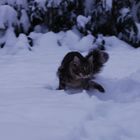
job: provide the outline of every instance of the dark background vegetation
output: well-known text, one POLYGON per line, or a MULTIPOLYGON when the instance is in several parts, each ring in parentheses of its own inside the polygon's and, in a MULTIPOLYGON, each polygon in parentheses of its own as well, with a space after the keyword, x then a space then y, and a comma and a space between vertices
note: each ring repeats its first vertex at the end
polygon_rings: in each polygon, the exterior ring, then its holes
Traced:
MULTIPOLYGON (((18 37, 20 33, 24 33, 28 36, 32 31, 45 32, 51 31, 55 32, 64 31, 75 28, 83 35, 91 34, 95 36, 99 34, 104 34, 102 35, 109 36, 114 35, 125 41, 131 45, 136 48, 140 46, 140 40, 138 26, 137 26, 140 22, 140 0, 12 0, 14 1, 8 0, 1 0, 0 5, 0 9, 3 13, 8 11, 3 9, 9 9, 10 13, 15 13, 16 18, 16 22, 9 23, 11 19, 6 18, 6 20, 0 17, 1 21, 0 28, 1 38, 3 32, 7 30, 11 26, 18 37), (83 26, 80 25, 83 19, 87 19, 83 26)), ((3 45, 1 42, 1 48, 3 45)))

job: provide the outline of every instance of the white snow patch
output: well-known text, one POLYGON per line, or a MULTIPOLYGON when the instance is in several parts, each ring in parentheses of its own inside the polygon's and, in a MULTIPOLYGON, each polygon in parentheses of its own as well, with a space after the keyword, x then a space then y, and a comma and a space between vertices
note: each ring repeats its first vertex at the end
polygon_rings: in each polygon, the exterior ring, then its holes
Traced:
POLYGON ((58 86, 58 79, 56 75, 57 70, 65 54, 70 51, 76 50, 82 52, 87 53, 91 46, 93 39, 91 35, 82 38, 78 37, 74 32, 70 31, 56 34, 51 32, 44 34, 33 33, 29 35, 34 39, 34 46, 32 47, 32 51, 28 51, 27 38, 22 34, 16 39, 12 33, 12 28, 8 31, 10 32, 9 36, 7 35, 6 40, 9 40, 4 48, 0 50, 0 63, 1 67, 0 72, 0 137, 1 140, 49 140, 122 140, 140 140, 140 134, 139 132, 140 128, 140 92, 140 68, 139 64, 140 60, 140 49, 134 49, 127 44, 114 37, 108 37, 104 38, 106 42, 106 47, 110 57, 103 70, 97 77, 97 81, 103 85, 107 93, 102 94, 97 91, 95 91, 88 93, 85 91, 75 94, 70 95, 62 90, 55 90, 58 86), (15 53, 3 53, 3 51, 8 52, 13 47, 15 53))

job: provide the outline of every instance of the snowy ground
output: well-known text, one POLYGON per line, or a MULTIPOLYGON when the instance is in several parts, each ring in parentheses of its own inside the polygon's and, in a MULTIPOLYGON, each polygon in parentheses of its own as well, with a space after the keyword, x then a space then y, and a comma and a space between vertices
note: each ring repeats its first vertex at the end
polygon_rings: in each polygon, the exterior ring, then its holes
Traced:
POLYGON ((110 56, 110 60, 106 64, 102 73, 101 72, 97 79, 103 85, 106 90, 106 94, 102 94, 97 91, 93 93, 87 94, 85 90, 84 92, 70 95, 62 91, 54 90, 58 85, 58 80, 56 73, 58 67, 64 55, 71 50, 78 50, 85 54, 92 47, 91 44, 93 38, 89 36, 81 39, 70 31, 65 34, 63 33, 55 34, 51 32, 43 35, 39 34, 31 34, 35 41, 35 45, 30 52, 24 45, 24 42, 18 43, 22 46, 11 48, 8 47, 0 50, 0 108, 0 140, 140 140, 140 64, 140 49, 134 49, 123 42, 114 37, 105 38, 107 50, 110 56))

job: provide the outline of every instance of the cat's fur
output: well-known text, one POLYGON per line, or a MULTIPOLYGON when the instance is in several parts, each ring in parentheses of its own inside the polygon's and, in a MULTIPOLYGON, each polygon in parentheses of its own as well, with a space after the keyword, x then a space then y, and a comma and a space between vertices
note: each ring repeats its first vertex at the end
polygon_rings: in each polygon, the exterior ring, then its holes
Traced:
POLYGON ((106 63, 108 61, 109 57, 108 53, 104 51, 97 49, 93 49, 95 50, 91 50, 86 57, 86 58, 88 61, 92 70, 92 74, 93 76, 98 73, 101 72, 101 71, 103 67, 105 62, 106 63))
POLYGON ((91 51, 86 57, 84 57, 78 52, 69 52, 63 59, 61 65, 58 70, 57 74, 59 78, 59 88, 57 89, 65 89, 74 88, 87 89, 85 90, 92 89, 96 89, 100 91, 100 92, 104 92, 105 91, 103 87, 99 84, 94 81, 91 81, 95 74, 96 74, 100 71, 103 66, 103 64, 107 61, 105 57, 106 57, 106 52, 104 57, 104 54, 104 53, 98 50, 93 50, 95 51, 91 51))

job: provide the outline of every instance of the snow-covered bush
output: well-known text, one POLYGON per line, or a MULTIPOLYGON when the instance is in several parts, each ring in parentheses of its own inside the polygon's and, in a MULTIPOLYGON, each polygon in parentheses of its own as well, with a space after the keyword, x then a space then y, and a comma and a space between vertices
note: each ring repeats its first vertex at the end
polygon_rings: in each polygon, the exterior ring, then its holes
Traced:
POLYGON ((86 28, 86 27, 88 23, 91 19, 91 16, 86 17, 82 15, 79 15, 77 18, 77 27, 80 32, 86 35, 88 32, 86 28))
POLYGON ((16 9, 15 11, 11 6, 7 5, 0 5, 0 47, 2 48, 4 47, 6 42, 7 42, 7 36, 9 35, 11 35, 11 37, 9 36, 9 40, 13 40, 12 35, 14 34, 14 31, 13 30, 18 27, 18 22, 16 9))
POLYGON ((31 25, 30 21, 27 11, 24 9, 21 10, 21 15, 19 19, 19 32, 17 33, 23 33, 28 34, 29 31, 31 27, 31 25))
POLYGON ((61 31, 65 31, 77 27, 77 28, 81 34, 85 35, 91 34, 98 37, 98 34, 109 35, 114 35, 118 37, 136 47, 140 45, 140 40, 138 36, 138 30, 135 22, 140 22, 140 4, 139 0, 81 0, 0 0, 0 39, 4 33, 8 28, 12 27, 17 37, 22 33, 28 35, 30 32, 35 31, 45 33, 43 32, 52 31, 57 32, 61 31))
POLYGON ((71 29, 72 27, 76 22, 76 15, 77 17, 76 12, 79 10, 77 9, 76 8, 76 7, 78 3, 78 1, 72 0, 71 1, 65 0, 57 0, 59 1, 54 0, 50 0, 50 2, 49 0, 46 6, 47 8, 47 13, 45 17, 45 22, 47 25, 50 31, 51 30, 55 32, 59 32, 58 31, 71 29))
POLYGON ((0 29, 6 29, 10 27, 14 27, 18 25, 17 13, 16 10, 14 10, 11 6, 7 5, 1 5, 0 8, 0 29))
MULTIPOLYGON (((1 24, 5 24, 5 21, 3 19, 7 20, 8 22, 12 22, 12 27, 13 26, 16 33, 16 35, 18 35, 22 32, 27 34, 29 31, 31 25, 30 24, 28 13, 28 1, 26 0, 3 0, 0 5, 1 5, 0 12, 1 14, 0 15, 4 15, 5 16, 0 16, 1 20, 0 19, 1 24), (7 18, 2 18, 5 17, 7 18), (14 22, 14 26, 13 24, 14 22)), ((9 26, 7 28, 11 26, 11 25, 7 25, 9 26)))
POLYGON ((131 9, 132 13, 133 17, 134 17, 135 21, 140 23, 140 1, 139 0, 135 0, 134 2, 133 0, 132 7, 132 11, 131 9))
POLYGON ((117 19, 117 30, 119 34, 118 35, 120 38, 131 44, 135 47, 136 47, 140 46, 140 39, 138 37, 138 29, 134 20, 133 19, 132 14, 131 16, 130 9, 128 8, 123 8, 120 10, 120 14, 117 19))
POLYGON ((47 0, 38 1, 40 0, 29 0, 29 8, 28 6, 29 10, 28 8, 29 16, 30 20, 33 27, 36 25, 40 24, 44 22, 44 18, 46 13, 46 6, 45 8, 46 2, 45 1, 47 0))
POLYGON ((100 1, 95 1, 93 5, 93 9, 90 14, 91 15, 91 19, 87 24, 86 26, 88 31, 90 31, 93 35, 97 35, 98 33, 101 34, 99 33, 106 35, 110 35, 114 34, 114 22, 111 11, 111 6, 106 3, 106 1, 102 0, 100 1))

